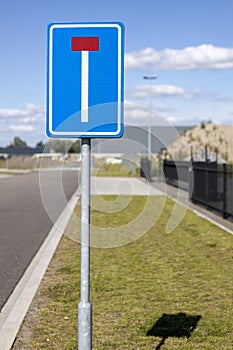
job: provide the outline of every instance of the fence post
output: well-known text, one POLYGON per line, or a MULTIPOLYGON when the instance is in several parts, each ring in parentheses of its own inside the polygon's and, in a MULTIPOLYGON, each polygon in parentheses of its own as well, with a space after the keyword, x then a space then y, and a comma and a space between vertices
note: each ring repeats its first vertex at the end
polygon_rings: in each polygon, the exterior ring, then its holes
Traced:
POLYGON ((145 177, 148 182, 152 181, 151 176, 151 161, 146 158, 141 158, 140 163, 140 177, 145 177))
POLYGON ((223 210, 222 214, 224 219, 227 219, 229 215, 227 211, 228 207, 227 209, 227 164, 224 163, 223 166, 223 210))
POLYGON ((206 209, 209 209, 208 202, 209 204, 209 165, 208 161, 206 161, 205 166, 205 199, 206 209))
POLYGON ((205 146, 205 161, 207 164, 208 160, 208 146, 205 146))
POLYGON ((188 170, 188 185, 189 197, 189 201, 193 200, 192 199, 193 187, 193 179, 194 181, 193 176, 194 176, 193 167, 193 159, 191 158, 190 164, 188 170))

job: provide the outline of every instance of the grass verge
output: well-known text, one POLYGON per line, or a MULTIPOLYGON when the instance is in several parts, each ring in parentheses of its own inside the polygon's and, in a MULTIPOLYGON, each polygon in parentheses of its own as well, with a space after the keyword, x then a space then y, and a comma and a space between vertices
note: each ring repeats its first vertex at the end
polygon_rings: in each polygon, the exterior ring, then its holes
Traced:
MULTIPOLYGON (((114 349, 127 350, 181 349, 188 350, 232 349, 233 345, 232 317, 233 311, 232 293, 233 259, 233 237, 188 210, 180 226, 169 234, 165 233, 166 224, 174 205, 173 201, 167 199, 162 214, 157 222, 144 236, 132 243, 121 247, 108 249, 91 249, 91 300, 93 307, 93 350, 110 350, 114 349)), ((79 261, 80 246, 65 236, 61 242, 23 325, 13 349, 42 350, 64 349, 71 350, 77 349, 77 307, 79 299, 79 261)), ((131 220, 138 213, 138 209, 142 204, 142 197, 134 197, 126 216, 126 221, 131 220)), ((105 228, 106 218, 96 210, 92 210, 92 220, 105 228)), ((116 213, 111 213, 114 225, 122 224, 122 217, 116 213)), ((162 197, 153 197, 155 211, 162 197)), ((104 199, 111 201, 114 197, 109 196, 104 199)))
POLYGON ((125 167, 120 164, 108 164, 104 163, 104 164, 99 165, 98 169, 93 169, 92 174, 93 176, 104 177, 138 177, 139 175, 139 169, 138 169, 135 171, 130 170, 126 167, 125 167))

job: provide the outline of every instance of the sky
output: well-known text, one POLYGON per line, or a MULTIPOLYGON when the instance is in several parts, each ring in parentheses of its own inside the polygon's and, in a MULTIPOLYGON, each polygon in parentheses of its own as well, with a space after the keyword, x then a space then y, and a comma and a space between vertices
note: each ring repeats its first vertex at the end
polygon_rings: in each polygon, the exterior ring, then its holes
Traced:
POLYGON ((125 24, 125 123, 140 125, 149 122, 137 110, 137 105, 152 109, 151 123, 156 125, 156 114, 173 125, 192 125, 199 124, 203 121, 211 121, 218 124, 233 125, 233 0, 150 0, 140 1, 122 0, 114 1, 100 0, 96 1, 86 0, 41 0, 36 2, 27 0, 2 0, 0 4, 0 146, 7 146, 15 136, 19 136, 33 147, 40 140, 46 141, 45 128, 47 37, 47 27, 49 23, 120 21, 125 24), (144 75, 157 77, 150 81, 143 79, 144 75))

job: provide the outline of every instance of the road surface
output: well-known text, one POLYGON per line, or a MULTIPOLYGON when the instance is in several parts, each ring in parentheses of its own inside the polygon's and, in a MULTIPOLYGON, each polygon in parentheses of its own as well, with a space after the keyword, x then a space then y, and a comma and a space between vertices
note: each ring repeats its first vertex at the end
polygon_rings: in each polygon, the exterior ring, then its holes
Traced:
POLYGON ((37 172, 0 179, 0 311, 19 280, 53 225, 53 221, 60 215, 65 205, 65 201, 60 199, 61 195, 57 185, 57 178, 61 179, 60 184, 62 188, 63 197, 69 200, 76 189, 78 185, 78 171, 73 168, 62 172, 62 177, 59 170, 44 171, 41 180, 39 172, 37 172), (47 204, 42 202, 41 191, 42 190, 45 203, 49 201, 48 208, 45 208, 47 204), (45 210, 49 212, 50 218, 45 210))

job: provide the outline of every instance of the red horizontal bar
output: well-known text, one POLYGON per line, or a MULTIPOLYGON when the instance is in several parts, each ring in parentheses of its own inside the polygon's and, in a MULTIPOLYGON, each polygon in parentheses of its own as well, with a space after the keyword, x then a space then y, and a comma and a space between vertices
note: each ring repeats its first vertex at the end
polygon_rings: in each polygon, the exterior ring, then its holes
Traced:
POLYGON ((72 51, 98 51, 99 49, 99 37, 72 37, 72 51))

